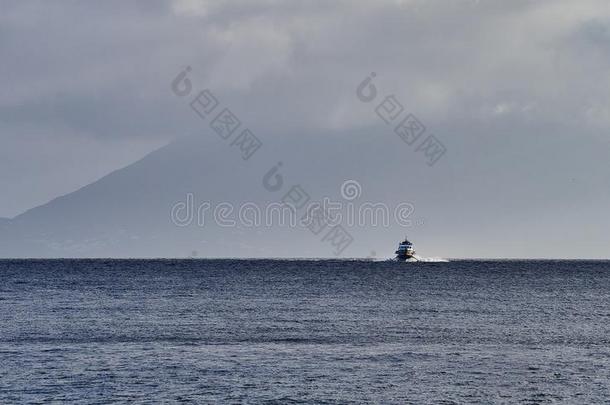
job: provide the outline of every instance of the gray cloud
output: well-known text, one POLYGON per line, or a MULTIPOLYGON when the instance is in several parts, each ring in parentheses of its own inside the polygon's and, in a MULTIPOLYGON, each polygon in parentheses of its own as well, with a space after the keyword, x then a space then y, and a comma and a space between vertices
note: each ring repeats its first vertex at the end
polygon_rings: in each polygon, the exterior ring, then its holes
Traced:
POLYGON ((605 125, 608 96, 607 80, 599 82, 608 62, 604 3, 595 1, 541 3, 537 2, 455 1, 316 2, 298 3, 272 1, 250 2, 227 2, 184 0, 169 2, 107 2, 93 5, 76 2, 10 2, 2 19, 2 78, 4 91, 0 101, 3 122, 38 122, 43 126, 62 124, 95 136, 151 136, 172 137, 189 129, 180 123, 181 113, 168 92, 168 82, 184 64, 193 65, 201 86, 209 86, 241 106, 264 125, 270 121, 277 129, 277 114, 287 121, 315 127, 354 126, 370 124, 353 105, 353 87, 364 75, 375 69, 390 90, 433 119, 448 117, 489 120, 504 114, 550 121, 579 119, 585 124, 605 125))

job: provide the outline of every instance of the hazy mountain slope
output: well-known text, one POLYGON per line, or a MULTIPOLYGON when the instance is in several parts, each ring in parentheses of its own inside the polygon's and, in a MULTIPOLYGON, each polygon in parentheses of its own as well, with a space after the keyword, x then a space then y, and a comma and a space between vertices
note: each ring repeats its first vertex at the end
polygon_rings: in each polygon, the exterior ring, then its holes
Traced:
MULTIPOLYGON (((551 162, 557 157, 541 155, 531 141, 527 150, 518 143, 496 138, 489 150, 499 152, 481 156, 471 156, 468 145, 485 139, 478 136, 462 137, 459 145, 446 138, 447 155, 433 167, 426 165, 423 155, 403 143, 387 128, 359 132, 262 137, 265 146, 250 160, 243 161, 237 148, 214 134, 203 132, 199 135, 180 139, 137 162, 75 192, 28 211, 0 227, 0 257, 186 257, 194 252, 200 257, 332 257, 334 248, 306 230, 279 226, 223 227, 213 223, 211 210, 207 211, 204 226, 198 226, 196 212, 189 226, 176 226, 171 219, 171 207, 193 194, 193 209, 208 201, 213 208, 222 202, 231 202, 236 210, 246 202, 257 203, 263 211, 267 204, 279 201, 292 185, 300 184, 315 200, 326 196, 335 201, 342 201, 340 187, 345 180, 357 180, 362 188, 361 196, 351 202, 357 207, 366 202, 386 204, 392 209, 401 202, 411 202, 415 206, 412 227, 399 227, 392 218, 388 227, 366 225, 349 229, 355 240, 343 255, 361 258, 375 253, 379 257, 391 256, 396 243, 405 233, 411 235, 420 254, 432 256, 466 257, 481 256, 503 257, 584 256, 608 241, 607 233, 608 217, 588 222, 570 208, 585 197, 597 204, 604 204, 609 200, 586 175, 596 172, 593 166, 603 164, 603 159, 591 160, 591 167, 544 170, 544 158, 551 162), (280 161, 284 186, 280 191, 270 192, 262 186, 263 175, 280 161), (575 238, 595 237, 594 242, 566 251, 557 247, 565 240, 565 229, 575 238), (541 180, 550 185, 542 195, 536 188, 541 180)), ((586 150, 581 148, 580 153, 605 155, 608 149, 586 150)))
MULTIPOLYGON (((403 184, 421 188, 423 196, 426 176, 415 176, 406 180, 401 174, 401 166, 406 166, 399 153, 384 166, 371 167, 366 158, 373 153, 392 153, 391 143, 374 142, 370 135, 361 133, 350 139, 339 137, 328 139, 328 147, 321 150, 314 147, 302 137, 298 140, 277 138, 267 143, 249 162, 241 159, 238 149, 210 134, 181 139, 149 155, 137 162, 75 192, 28 211, 11 221, 10 232, 3 232, 0 255, 5 257, 156 256, 186 256, 194 251, 203 256, 332 256, 333 249, 305 230, 277 226, 253 228, 221 228, 212 222, 211 211, 204 226, 179 227, 172 223, 169 212, 175 203, 186 200, 188 193, 194 194, 194 208, 209 200, 214 207, 221 202, 232 202, 236 207, 247 202, 258 203, 263 209, 270 203, 279 201, 292 185, 300 184, 315 200, 324 196, 341 201, 340 186, 346 179, 355 179, 362 184, 362 197, 372 201, 413 200, 416 195, 395 189, 394 185, 398 178, 403 184), (277 192, 270 192, 261 185, 264 174, 281 160, 285 182, 283 189, 277 192)), ((406 163, 433 175, 435 169, 414 160, 406 163)), ((374 247, 350 251, 344 253, 354 256, 366 256, 374 247)), ((405 229, 387 234, 392 240, 402 235, 405 229)))

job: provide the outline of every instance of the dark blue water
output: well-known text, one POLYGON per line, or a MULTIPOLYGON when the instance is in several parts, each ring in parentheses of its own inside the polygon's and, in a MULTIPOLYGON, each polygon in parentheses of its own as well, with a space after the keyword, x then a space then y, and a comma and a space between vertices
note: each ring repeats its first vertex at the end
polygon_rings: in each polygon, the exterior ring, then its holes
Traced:
POLYGON ((355 261, 239 261, 230 260, 98 261, 0 261, 0 403, 63 401, 89 403, 190 401, 200 403, 499 403, 610 403, 610 262, 556 261, 467 261, 409 264, 355 261))

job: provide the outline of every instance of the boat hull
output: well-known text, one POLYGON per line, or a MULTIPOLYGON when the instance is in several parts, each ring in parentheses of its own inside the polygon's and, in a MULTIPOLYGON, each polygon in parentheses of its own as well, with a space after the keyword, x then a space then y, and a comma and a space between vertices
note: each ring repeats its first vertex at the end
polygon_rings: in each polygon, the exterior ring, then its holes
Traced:
POLYGON ((418 261, 415 257, 411 256, 409 257, 396 257, 394 260, 398 262, 416 262, 418 261))

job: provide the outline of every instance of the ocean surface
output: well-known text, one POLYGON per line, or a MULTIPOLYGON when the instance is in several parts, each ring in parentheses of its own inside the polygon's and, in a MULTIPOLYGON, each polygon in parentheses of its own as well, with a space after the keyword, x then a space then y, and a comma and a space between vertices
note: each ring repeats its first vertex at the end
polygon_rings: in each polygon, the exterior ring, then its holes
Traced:
POLYGON ((384 404, 545 403, 597 404, 610 403, 610 261, 454 261, 447 263, 403 263, 356 261, 211 260, 70 260, 40 261, 0 260, 0 404, 56 402, 95 403, 144 402, 312 404, 380 403, 384 404))

